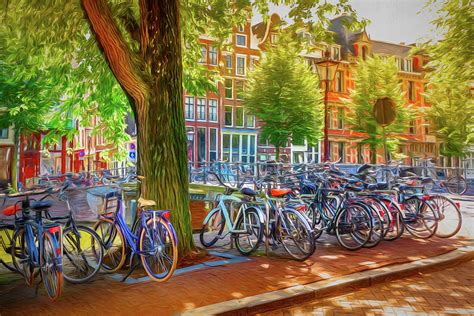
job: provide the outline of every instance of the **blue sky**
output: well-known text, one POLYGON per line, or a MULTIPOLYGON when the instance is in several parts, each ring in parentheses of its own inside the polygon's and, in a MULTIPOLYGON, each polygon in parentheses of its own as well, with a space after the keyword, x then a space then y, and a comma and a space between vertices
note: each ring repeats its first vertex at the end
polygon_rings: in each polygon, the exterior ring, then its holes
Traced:
MULTIPOLYGON (((426 0, 349 0, 349 2, 357 12, 359 16, 369 19, 372 23, 367 27, 367 31, 372 39, 396 43, 404 42, 408 44, 418 41, 425 41, 431 39, 439 39, 440 35, 433 31, 433 26, 429 23, 437 16, 435 8, 440 4, 439 0, 429 8, 424 8, 426 0)), ((272 6, 271 12, 278 12, 280 16, 285 17, 289 9, 283 6, 272 6)), ((328 0, 334 2, 337 0, 328 0)))

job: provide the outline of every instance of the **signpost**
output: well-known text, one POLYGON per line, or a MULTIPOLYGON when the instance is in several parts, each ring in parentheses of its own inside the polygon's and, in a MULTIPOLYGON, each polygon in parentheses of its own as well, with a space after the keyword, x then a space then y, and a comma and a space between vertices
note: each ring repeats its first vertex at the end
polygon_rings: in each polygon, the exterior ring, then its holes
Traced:
POLYGON ((385 127, 393 123, 396 117, 396 105, 394 101, 387 97, 379 98, 375 103, 373 109, 373 115, 376 121, 382 128, 382 135, 384 147, 384 156, 386 163, 388 160, 388 155, 386 141, 385 131, 385 127))

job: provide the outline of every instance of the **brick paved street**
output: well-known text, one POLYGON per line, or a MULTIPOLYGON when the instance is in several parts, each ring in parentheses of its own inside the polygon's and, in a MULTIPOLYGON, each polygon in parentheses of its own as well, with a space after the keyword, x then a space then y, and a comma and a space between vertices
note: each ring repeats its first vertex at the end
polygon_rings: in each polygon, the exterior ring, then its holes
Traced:
POLYGON ((455 314, 464 315, 474 315, 474 260, 443 271, 430 274, 420 275, 401 280, 396 280, 389 284, 380 284, 348 294, 331 298, 315 301, 296 307, 267 312, 264 315, 316 315, 449 315, 455 314))

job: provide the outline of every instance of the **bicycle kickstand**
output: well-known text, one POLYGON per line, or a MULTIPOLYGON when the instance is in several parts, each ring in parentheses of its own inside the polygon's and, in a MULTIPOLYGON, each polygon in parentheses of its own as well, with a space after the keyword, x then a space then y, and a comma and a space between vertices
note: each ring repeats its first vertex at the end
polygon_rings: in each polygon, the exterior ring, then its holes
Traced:
POLYGON ((140 264, 140 260, 136 260, 134 264, 132 265, 133 262, 136 255, 134 253, 130 258, 130 268, 128 272, 125 276, 121 281, 121 282, 125 282, 125 281, 133 272, 140 264))

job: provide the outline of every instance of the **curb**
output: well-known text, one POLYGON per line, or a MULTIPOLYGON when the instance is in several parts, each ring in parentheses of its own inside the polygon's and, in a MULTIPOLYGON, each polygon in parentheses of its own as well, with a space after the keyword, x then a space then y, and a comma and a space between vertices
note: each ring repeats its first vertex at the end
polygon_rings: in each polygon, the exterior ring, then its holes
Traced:
POLYGON ((474 259, 474 246, 466 246, 436 257, 424 259, 398 265, 393 265, 371 270, 364 271, 330 279, 302 285, 298 285, 283 289, 243 298, 231 300, 201 307, 183 312, 181 315, 247 315, 260 313, 316 299, 340 295, 364 287, 368 287, 372 285, 406 277, 420 273, 426 273, 440 270, 460 264, 474 259))

